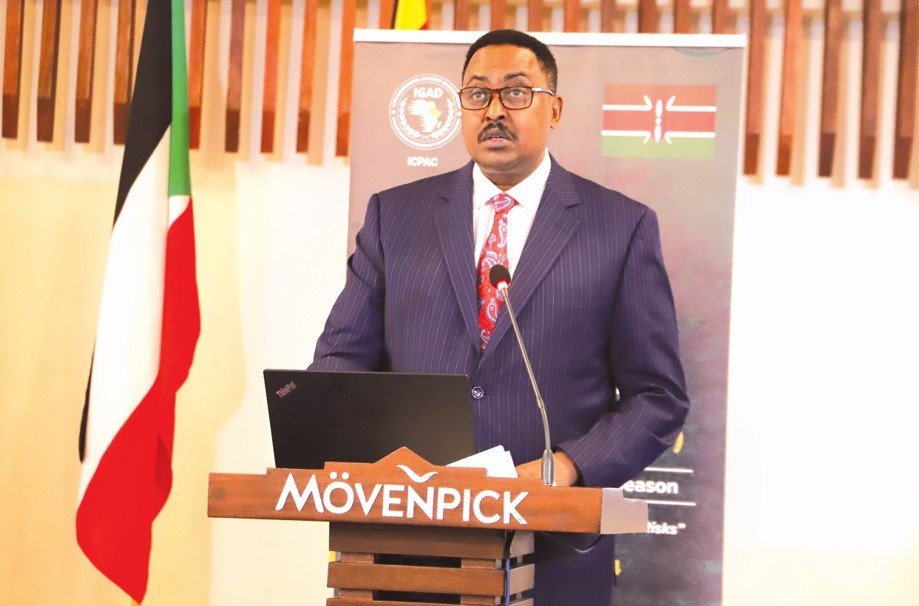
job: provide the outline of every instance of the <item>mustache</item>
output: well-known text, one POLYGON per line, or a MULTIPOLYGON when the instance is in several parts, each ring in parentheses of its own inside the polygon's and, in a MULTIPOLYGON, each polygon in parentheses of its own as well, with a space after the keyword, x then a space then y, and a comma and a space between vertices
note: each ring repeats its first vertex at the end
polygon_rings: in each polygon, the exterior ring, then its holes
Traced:
POLYGON ((514 140, 515 136, 510 131, 503 123, 497 122, 493 122, 483 129, 478 136, 478 141, 482 142, 489 138, 498 135, 510 140, 514 140))

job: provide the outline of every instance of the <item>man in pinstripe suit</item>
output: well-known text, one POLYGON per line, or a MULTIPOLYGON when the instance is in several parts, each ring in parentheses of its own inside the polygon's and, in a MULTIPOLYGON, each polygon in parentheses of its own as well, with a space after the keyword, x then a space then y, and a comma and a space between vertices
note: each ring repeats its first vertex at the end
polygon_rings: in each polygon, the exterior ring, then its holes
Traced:
MULTIPOLYGON (((564 101, 556 95, 557 69, 549 48, 526 34, 500 29, 484 35, 470 47, 463 70, 462 130, 472 161, 461 169, 374 194, 348 266, 347 280, 317 344, 312 370, 387 370, 397 372, 462 373, 470 377, 475 439, 480 450, 501 444, 513 453, 521 475, 538 477, 543 435, 538 411, 505 311, 487 323, 487 298, 480 277, 490 258, 506 262, 512 274, 515 309, 546 402, 555 450, 557 484, 617 487, 639 473, 675 440, 689 407, 679 355, 673 298, 663 262, 656 216, 648 207, 566 171, 547 152, 549 131, 559 125, 564 101)), ((613 537, 538 537, 535 596, 537 606, 610 605, 613 581, 613 537)))

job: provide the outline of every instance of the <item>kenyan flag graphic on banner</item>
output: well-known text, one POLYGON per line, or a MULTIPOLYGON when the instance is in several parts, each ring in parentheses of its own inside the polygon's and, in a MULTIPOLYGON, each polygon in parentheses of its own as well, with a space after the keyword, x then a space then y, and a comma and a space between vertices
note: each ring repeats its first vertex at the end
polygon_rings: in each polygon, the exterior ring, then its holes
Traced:
POLYGON ((602 116, 602 138, 601 155, 605 157, 662 158, 711 158, 714 148, 716 108, 716 87, 703 85, 657 85, 609 84, 605 86, 602 116))

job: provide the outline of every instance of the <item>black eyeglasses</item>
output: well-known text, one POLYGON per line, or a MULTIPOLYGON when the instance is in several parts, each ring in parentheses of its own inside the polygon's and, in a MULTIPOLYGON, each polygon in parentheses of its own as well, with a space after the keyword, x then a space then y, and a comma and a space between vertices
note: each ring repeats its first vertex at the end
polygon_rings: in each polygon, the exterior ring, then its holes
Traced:
POLYGON ((474 111, 484 109, 489 106, 494 95, 497 94, 501 104, 506 109, 516 110, 529 108, 533 101, 534 93, 545 93, 555 97, 553 90, 537 87, 509 86, 498 89, 483 87, 464 87, 458 91, 461 106, 465 109, 474 111))

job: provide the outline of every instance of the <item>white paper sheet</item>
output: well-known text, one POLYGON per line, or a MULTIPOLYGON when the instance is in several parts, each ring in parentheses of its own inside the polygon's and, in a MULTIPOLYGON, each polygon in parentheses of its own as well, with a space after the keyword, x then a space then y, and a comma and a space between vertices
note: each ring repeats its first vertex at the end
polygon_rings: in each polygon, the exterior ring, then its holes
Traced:
POLYGON ((518 477, 513 459, 511 453, 499 445, 487 450, 478 453, 452 463, 447 466, 454 467, 479 468, 485 468, 488 477, 514 478, 518 477))

